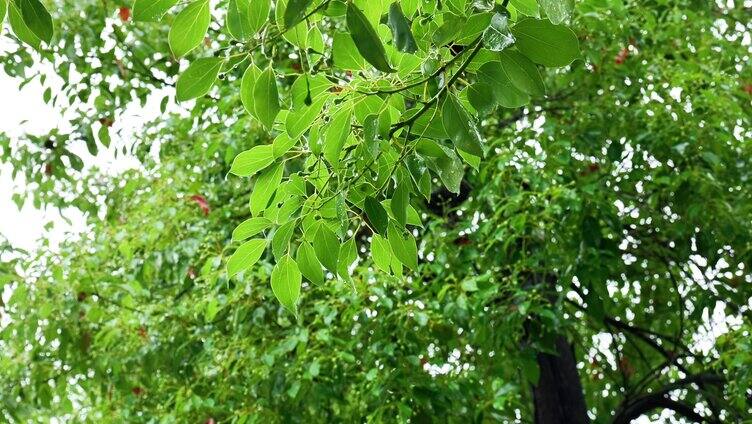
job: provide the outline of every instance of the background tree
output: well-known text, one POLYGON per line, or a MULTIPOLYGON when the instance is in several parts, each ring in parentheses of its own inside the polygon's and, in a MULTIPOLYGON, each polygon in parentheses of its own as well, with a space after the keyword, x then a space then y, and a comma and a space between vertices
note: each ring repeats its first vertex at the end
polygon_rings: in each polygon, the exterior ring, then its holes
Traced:
POLYGON ((749 183, 750 93, 748 5, 725 6, 695 1, 468 2, 380 1, 175 2, 49 2, 2 0, 18 50, 4 54, 4 69, 8 75, 45 79, 34 63, 52 63, 65 85, 44 99, 66 110, 75 130, 2 141, 3 158, 30 183, 17 202, 76 207, 87 213, 91 230, 54 251, 6 253, 3 265, 1 408, 5 420, 21 422, 59 417, 72 421, 116 422, 505 421, 549 423, 622 422, 667 411, 689 422, 742 422, 750 417, 750 200, 749 183), (161 115, 134 139, 112 147, 110 130, 133 103, 144 104, 166 86, 161 115), (83 142, 92 154, 105 147, 139 158, 142 168, 114 177, 87 170, 73 147, 83 142), (713 329, 717 315, 728 329, 713 329), (170 114, 175 99, 184 109, 170 114))

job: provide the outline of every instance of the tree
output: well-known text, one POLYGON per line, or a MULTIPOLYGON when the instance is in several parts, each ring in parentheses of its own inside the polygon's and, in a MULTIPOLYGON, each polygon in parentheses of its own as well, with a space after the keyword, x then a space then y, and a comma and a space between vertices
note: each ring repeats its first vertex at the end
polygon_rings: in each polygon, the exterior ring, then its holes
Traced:
POLYGON ((234 0, 226 1, 77 1, 0 0, 17 46, 2 61, 7 75, 46 81, 37 64, 52 63, 64 87, 45 96, 72 117, 73 131, 1 140, 2 158, 30 183, 16 200, 86 211, 92 230, 54 251, 8 253, 2 268, 4 287, 0 412, 12 423, 61 417, 70 421, 121 422, 516 421, 541 423, 624 422, 666 411, 691 422, 740 422, 750 418, 750 237, 750 83, 747 8, 692 1, 621 2, 483 1, 234 0), (128 142, 110 143, 128 107, 143 105, 167 86, 161 115, 128 142), (114 177, 86 169, 75 144, 139 157, 142 168, 114 177), (717 338, 708 320, 720 314, 728 328, 717 338))

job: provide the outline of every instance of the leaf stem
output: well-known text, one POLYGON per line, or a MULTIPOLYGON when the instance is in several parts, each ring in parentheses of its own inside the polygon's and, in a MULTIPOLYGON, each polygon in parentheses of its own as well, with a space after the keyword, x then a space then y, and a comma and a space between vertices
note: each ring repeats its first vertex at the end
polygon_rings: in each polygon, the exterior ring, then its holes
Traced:
POLYGON ((431 108, 434 103, 440 100, 440 99, 459 78, 460 76, 480 51, 483 45, 479 36, 474 42, 474 47, 470 54, 457 71, 430 101, 426 102, 420 110, 409 118, 393 125, 389 133, 390 137, 400 129, 411 125, 419 119, 427 110, 431 108))

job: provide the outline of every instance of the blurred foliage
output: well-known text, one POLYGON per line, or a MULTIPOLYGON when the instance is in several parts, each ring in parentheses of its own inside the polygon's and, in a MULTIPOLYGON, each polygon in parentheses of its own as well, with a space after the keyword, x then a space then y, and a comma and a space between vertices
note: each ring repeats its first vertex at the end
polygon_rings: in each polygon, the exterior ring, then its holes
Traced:
MULTIPOLYGON (((751 274, 752 189, 750 185, 752 85, 749 3, 721 7, 714 2, 578 0, 570 22, 579 40, 583 59, 540 73, 548 93, 523 108, 504 108, 477 115, 487 155, 476 161, 464 154, 459 193, 451 192, 442 174, 431 170, 429 198, 413 195, 407 227, 418 243, 419 269, 382 271, 371 256, 372 233, 367 225, 348 226, 358 257, 345 275, 328 275, 324 285, 303 283, 297 316, 281 307, 269 284, 275 261, 270 254, 242 273, 228 278, 226 262, 240 243, 232 239, 232 229, 251 216, 247 205, 256 182, 228 175, 236 154, 274 140, 244 109, 239 88, 244 69, 231 69, 209 94, 179 108, 172 101, 180 63, 169 54, 167 23, 132 22, 125 1, 49 1, 55 24, 55 42, 35 52, 20 43, 2 55, 7 75, 52 86, 44 100, 65 112, 73 130, 0 139, 0 156, 26 184, 14 197, 18 204, 77 208, 87 215, 87 230, 54 248, 22 253, 3 243, 0 267, 0 416, 8 422, 49 422, 52 417, 71 422, 534 422, 532 389, 539 381, 538 354, 555 352, 554 339, 562 334, 572 343, 591 421, 622 422, 635 411, 656 419, 664 407, 693 422, 683 405, 708 422, 748 422, 752 416, 751 274), (114 176, 86 166, 82 145, 94 156, 100 150, 117 151, 117 158, 137 157, 140 167, 114 176), (123 128, 129 108, 144 107, 148 101, 162 102, 162 114, 142 128, 123 128), (52 66, 63 87, 54 86, 44 67, 52 66), (657 397, 675 402, 639 410, 657 397)), ((278 40, 273 65, 285 75, 299 67, 293 42, 278 40)), ((225 29, 210 25, 208 51, 230 41, 225 29)), ((288 166, 302 173, 306 158, 293 157, 288 166)), ((523 10, 536 2, 512 0, 511 7, 523 10)), ((284 77, 279 89, 288 91, 295 78, 284 77)), ((272 241, 278 227, 263 234, 272 241)))

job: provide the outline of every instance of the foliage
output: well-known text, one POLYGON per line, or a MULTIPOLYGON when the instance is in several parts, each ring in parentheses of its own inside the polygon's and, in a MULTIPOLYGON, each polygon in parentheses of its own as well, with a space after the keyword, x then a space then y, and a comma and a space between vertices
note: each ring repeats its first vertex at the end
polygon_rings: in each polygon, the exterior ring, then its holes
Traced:
POLYGON ((1 141, 2 158, 30 184, 16 202, 78 208, 88 214, 91 230, 53 252, 19 253, 0 270, 9 298, 3 309, 0 414, 14 422, 62 417, 72 421, 115 422, 539 421, 540 404, 529 389, 545 386, 544 354, 562 356, 555 343, 560 336, 572 342, 590 418, 598 422, 624 422, 663 407, 690 420, 741 422, 750 417, 749 334, 750 264, 750 88, 748 7, 726 7, 689 0, 638 2, 609 0, 555 1, 288 0, 266 1, 76 1, 2 0, 18 48, 3 57, 6 74, 46 82, 33 62, 52 63, 64 86, 45 98, 71 115, 72 131, 1 141), (143 105, 161 89, 172 86, 162 101, 162 115, 126 145, 112 143, 114 125, 133 103, 143 105), (115 177, 85 170, 75 143, 138 157, 143 167, 115 177), (707 347, 697 339, 713 331, 706 321, 719 311, 735 323, 707 347), (169 115, 174 98, 185 111, 169 115))

